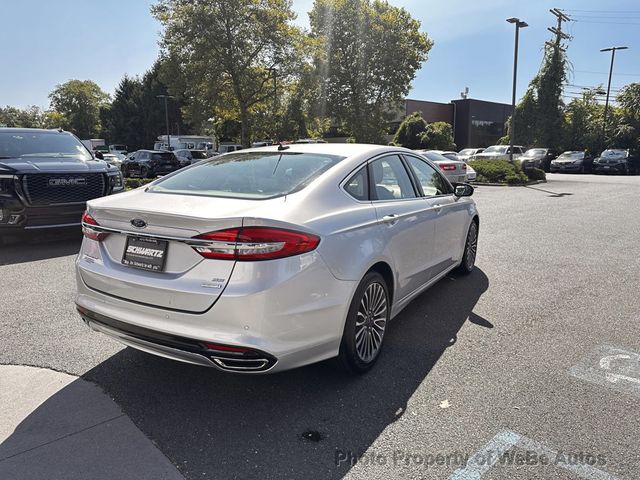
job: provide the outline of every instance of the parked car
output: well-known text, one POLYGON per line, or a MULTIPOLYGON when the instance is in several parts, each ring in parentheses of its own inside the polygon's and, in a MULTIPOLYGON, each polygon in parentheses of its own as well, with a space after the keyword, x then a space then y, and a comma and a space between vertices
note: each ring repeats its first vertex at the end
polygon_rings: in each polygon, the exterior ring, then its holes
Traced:
POLYGON ((594 160, 593 165, 593 171, 596 173, 621 173, 625 174, 636 173, 640 173, 640 158, 631 156, 629 150, 619 149, 608 149, 603 151, 599 157, 594 160))
POLYGON ((443 151, 437 150, 416 150, 416 152, 428 159, 438 166, 441 171, 451 183, 463 183, 467 181, 467 167, 466 163, 459 160, 455 160, 442 155, 443 151))
POLYGON ((135 348, 177 360, 240 373, 276 372, 336 357, 349 372, 366 372, 378 360, 389 322, 416 297, 456 267, 468 274, 475 266, 479 216, 469 184, 451 185, 432 162, 412 151, 398 147, 350 144, 302 144, 243 150, 198 163, 152 182, 146 189, 136 189, 114 197, 90 202, 83 220, 85 238, 76 261, 78 288, 76 303, 79 314, 89 326, 135 348))
POLYGON ((122 164, 122 171, 125 177, 138 176, 144 178, 152 178, 158 175, 165 175, 181 168, 180 162, 176 157, 173 152, 168 151, 138 150, 129 156, 122 164))
POLYGON ((61 227, 78 227, 87 201, 123 190, 123 179, 119 170, 99 158, 94 157, 73 134, 60 130, 0 128, 0 237, 27 230, 46 229, 61 227))
POLYGON ((256 141, 251 144, 252 148, 256 148, 260 147, 269 146, 273 145, 274 142, 271 140, 258 140, 260 141, 256 141))
POLYGON ((182 167, 190 165, 204 159, 209 158, 206 150, 197 150, 181 149, 173 151, 178 159, 182 167))
POLYGON ((550 172, 564 172, 587 173, 592 171, 593 157, 587 154, 583 151, 566 151, 550 162, 550 172))
POLYGON ((484 151, 484 148, 466 148, 458 152, 458 159, 467 162, 472 159, 472 157, 484 151))
POLYGON ((113 153, 106 153, 102 154, 103 160, 108 163, 115 166, 119 169, 120 169, 123 161, 126 157, 122 157, 124 156, 113 153))
MULTIPOLYGON (((509 145, 495 145, 486 148, 483 152, 476 154, 472 156, 472 160, 510 160, 510 154, 511 150, 509 145)), ((514 144, 513 155, 514 160, 518 159, 524 152, 524 148, 521 146, 515 146, 514 144)))
POLYGON ((532 168, 537 168, 548 172, 550 167, 551 160, 557 157, 553 150, 546 148, 530 148, 519 159, 519 160, 523 169, 532 168))
POLYGON ((323 139, 318 139, 307 138, 303 139, 299 139, 293 142, 295 144, 308 144, 323 143, 327 143, 327 141, 323 139))
POLYGON ((222 154, 239 150, 243 149, 243 146, 238 144, 222 144, 218 146, 218 151, 221 155, 222 154))
POLYGON ((466 165, 466 180, 467 182, 471 181, 475 181, 477 176, 475 170, 471 166, 467 164, 467 162, 459 158, 459 153, 452 151, 435 151, 441 153, 445 157, 451 160, 456 161, 463 161, 466 165))

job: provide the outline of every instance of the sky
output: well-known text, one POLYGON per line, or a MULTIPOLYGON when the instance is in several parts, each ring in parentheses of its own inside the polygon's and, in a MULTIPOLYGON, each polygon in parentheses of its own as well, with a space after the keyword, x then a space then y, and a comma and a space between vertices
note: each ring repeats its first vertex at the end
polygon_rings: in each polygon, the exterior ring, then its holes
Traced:
MULTIPOLYGON (((520 97, 541 65, 543 43, 552 37, 546 28, 555 25, 556 18, 549 12, 549 8, 560 8, 575 20, 564 24, 562 29, 572 36, 567 52, 571 67, 568 95, 580 94, 580 87, 593 87, 607 82, 610 54, 598 52, 603 47, 623 45, 630 49, 616 53, 612 89, 614 93, 627 83, 640 81, 640 2, 632 0, 406 0, 388 0, 393 5, 404 7, 421 22, 422 28, 435 43, 413 83, 409 98, 445 102, 459 98, 462 91, 468 86, 470 98, 509 103, 511 95, 514 37, 514 26, 504 20, 509 17, 517 17, 527 22, 529 27, 521 30, 517 90, 520 97)), ((0 105, 49 107, 48 94, 56 85, 71 79, 91 79, 109 94, 113 93, 123 75, 140 75, 150 68, 159 53, 160 24, 149 14, 150 0, 1 0, 2 24, 0 36, 0 105)), ((314 0, 293 0, 293 7, 298 15, 296 22, 303 27, 308 27, 308 14, 314 0)))

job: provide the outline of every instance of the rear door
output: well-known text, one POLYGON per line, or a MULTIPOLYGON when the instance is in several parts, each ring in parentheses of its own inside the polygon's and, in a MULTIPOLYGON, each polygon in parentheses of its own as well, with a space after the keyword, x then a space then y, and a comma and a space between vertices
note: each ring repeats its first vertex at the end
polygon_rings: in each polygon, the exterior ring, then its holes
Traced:
POLYGON ((466 235, 466 228, 468 219, 466 202, 454 196, 452 187, 438 171, 423 159, 412 155, 406 155, 405 157, 421 189, 424 196, 423 200, 434 213, 435 217, 434 223, 435 227, 434 241, 431 247, 432 260, 431 258, 430 278, 449 268, 459 260, 461 254, 462 240, 466 235))
POLYGON ((399 300, 413 292, 427 281, 434 235, 434 221, 436 214, 418 194, 405 167, 404 163, 399 155, 386 155, 370 161, 369 166, 370 190, 377 217, 382 227, 382 234, 385 238, 385 244, 389 246, 390 254, 394 261, 397 281, 397 296, 399 300))

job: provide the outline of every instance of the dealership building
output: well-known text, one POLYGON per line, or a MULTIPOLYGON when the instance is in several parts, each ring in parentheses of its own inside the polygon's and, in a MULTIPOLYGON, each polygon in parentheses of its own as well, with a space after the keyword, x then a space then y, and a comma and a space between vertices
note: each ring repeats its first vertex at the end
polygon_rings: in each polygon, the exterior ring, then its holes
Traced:
POLYGON ((497 143, 500 138, 506 135, 506 123, 512 112, 512 105, 467 98, 454 100, 449 103, 443 103, 410 99, 404 100, 404 109, 400 108, 395 119, 390 126, 390 131, 395 131, 405 117, 415 112, 420 112, 427 123, 442 121, 451 124, 453 128, 455 142, 458 150, 468 147, 486 147, 497 143))

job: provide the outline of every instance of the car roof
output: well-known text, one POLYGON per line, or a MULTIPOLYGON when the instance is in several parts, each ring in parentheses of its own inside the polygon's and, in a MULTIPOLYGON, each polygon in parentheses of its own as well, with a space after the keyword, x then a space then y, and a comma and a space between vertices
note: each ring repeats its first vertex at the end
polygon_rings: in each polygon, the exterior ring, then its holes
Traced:
MULTIPOLYGON (((314 153, 332 155, 337 155, 345 157, 349 157, 369 152, 383 148, 392 148, 384 145, 345 143, 304 143, 299 144, 287 144, 282 146, 287 148, 281 151, 301 153, 314 153)), ((234 153, 257 151, 265 152, 271 151, 278 152, 279 145, 271 145, 273 146, 257 147, 244 149, 234 153)), ((406 150, 401 147, 392 147, 397 149, 406 150)))

